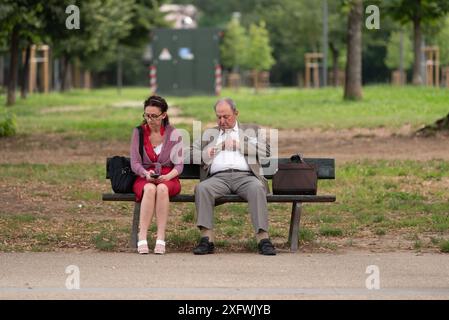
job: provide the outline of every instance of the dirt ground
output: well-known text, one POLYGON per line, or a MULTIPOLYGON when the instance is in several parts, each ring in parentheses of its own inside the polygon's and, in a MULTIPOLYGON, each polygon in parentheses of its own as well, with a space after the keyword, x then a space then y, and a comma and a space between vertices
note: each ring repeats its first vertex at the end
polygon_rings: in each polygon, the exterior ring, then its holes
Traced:
MULTIPOLYGON (((444 135, 428 138, 413 137, 410 127, 404 127, 394 132, 386 129, 356 129, 332 131, 310 130, 284 130, 279 132, 279 156, 287 156, 299 152, 308 157, 326 157, 335 158, 338 164, 346 162, 367 159, 386 159, 415 160, 424 161, 432 159, 443 159, 449 161, 449 136, 444 135)), ((23 135, 0 139, 0 164, 32 163, 37 164, 77 163, 104 164, 106 157, 113 155, 129 155, 129 146, 127 142, 115 141, 92 141, 78 140, 59 134, 39 134, 37 135, 23 135)), ((20 194, 33 194, 33 190, 25 190, 18 186, 6 185, 0 181, 1 196, 0 202, 7 205, 11 214, 15 212, 22 212, 26 206, 28 212, 43 215, 55 216, 67 211, 69 206, 76 206, 72 201, 56 201, 52 198, 28 199, 20 199, 20 194)), ((362 250, 377 251, 386 251, 413 248, 413 240, 404 246, 403 237, 393 233, 387 236, 379 237, 369 234, 362 238, 355 239, 352 246, 362 250)), ((97 212, 103 212, 105 203, 98 203, 98 208, 91 207, 90 210, 80 210, 85 218, 96 220, 97 212)), ((52 194, 56 192, 63 193, 65 190, 58 190, 53 186, 40 186, 31 184, 29 188, 41 188, 41 192, 52 194)), ((128 223, 129 217, 114 213, 114 207, 107 205, 111 218, 122 220, 128 223)), ((347 239, 343 238, 336 241, 337 248, 347 247, 347 239)), ((433 234, 423 235, 423 240, 432 238, 433 234)), ((310 251, 316 251, 305 246, 301 250, 310 251)), ((100 218, 107 218, 104 212, 100 218)))
MULTIPOLYGON (((322 131, 318 129, 296 130, 280 130, 279 135, 279 143, 278 148, 280 156, 287 156, 299 152, 308 157, 326 157, 335 158, 338 163, 366 159, 384 159, 417 160, 424 161, 432 159, 440 159, 449 160, 449 135, 444 135, 428 138, 414 137, 409 127, 405 127, 395 132, 387 129, 353 129, 333 131, 322 131)), ((76 140, 63 135, 51 134, 19 136, 0 139, 0 163, 104 163, 106 157, 117 154, 129 155, 129 142, 113 141, 92 141, 76 140)))

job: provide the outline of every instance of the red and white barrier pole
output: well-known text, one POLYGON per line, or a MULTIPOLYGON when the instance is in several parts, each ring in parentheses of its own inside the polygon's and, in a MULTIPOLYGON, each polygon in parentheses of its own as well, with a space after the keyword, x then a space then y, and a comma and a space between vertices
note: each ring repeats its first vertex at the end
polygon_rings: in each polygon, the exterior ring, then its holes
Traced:
POLYGON ((149 74, 150 80, 150 84, 151 94, 156 94, 157 88, 157 82, 156 75, 157 71, 156 70, 156 66, 154 65, 152 65, 148 68, 150 69, 149 74))
POLYGON ((222 87, 222 70, 220 65, 218 64, 216 64, 215 69, 215 93, 218 97, 221 93, 222 87))

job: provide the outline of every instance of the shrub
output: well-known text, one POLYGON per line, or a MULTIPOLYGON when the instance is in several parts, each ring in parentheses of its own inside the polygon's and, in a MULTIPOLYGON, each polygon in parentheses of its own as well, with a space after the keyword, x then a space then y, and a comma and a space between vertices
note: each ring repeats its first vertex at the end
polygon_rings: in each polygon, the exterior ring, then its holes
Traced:
POLYGON ((445 253, 449 253, 449 240, 445 240, 440 243, 440 251, 445 253))
POLYGON ((16 122, 15 115, 4 108, 0 108, 0 137, 12 136, 15 135, 16 131, 16 122))

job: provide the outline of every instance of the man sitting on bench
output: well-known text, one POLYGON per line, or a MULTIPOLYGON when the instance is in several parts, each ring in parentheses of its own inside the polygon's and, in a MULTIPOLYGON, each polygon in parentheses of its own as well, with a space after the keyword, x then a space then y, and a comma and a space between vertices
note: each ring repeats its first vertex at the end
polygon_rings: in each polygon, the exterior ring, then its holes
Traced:
POLYGON ((192 150, 201 152, 202 163, 201 168, 206 178, 195 187, 195 201, 197 216, 197 224, 201 233, 200 243, 193 249, 193 253, 198 255, 214 253, 213 214, 215 200, 220 197, 232 193, 238 194, 247 201, 252 222, 258 243, 259 253, 265 255, 276 255, 276 251, 269 238, 268 231, 268 215, 266 195, 270 190, 266 179, 261 173, 261 166, 257 152, 269 156, 269 144, 258 138, 258 126, 241 124, 237 121, 238 111, 233 99, 225 98, 217 101, 214 107, 218 126, 207 130, 203 134, 201 143, 195 142, 192 150))

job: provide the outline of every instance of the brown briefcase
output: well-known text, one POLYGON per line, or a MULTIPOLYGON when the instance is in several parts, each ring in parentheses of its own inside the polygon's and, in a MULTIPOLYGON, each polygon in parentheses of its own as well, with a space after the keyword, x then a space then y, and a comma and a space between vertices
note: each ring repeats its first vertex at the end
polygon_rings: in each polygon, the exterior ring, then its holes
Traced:
POLYGON ((299 154, 290 157, 291 162, 289 163, 279 164, 278 170, 273 177, 272 184, 273 194, 279 194, 292 195, 296 194, 303 195, 316 195, 317 191, 317 168, 313 165, 307 164, 299 154))

